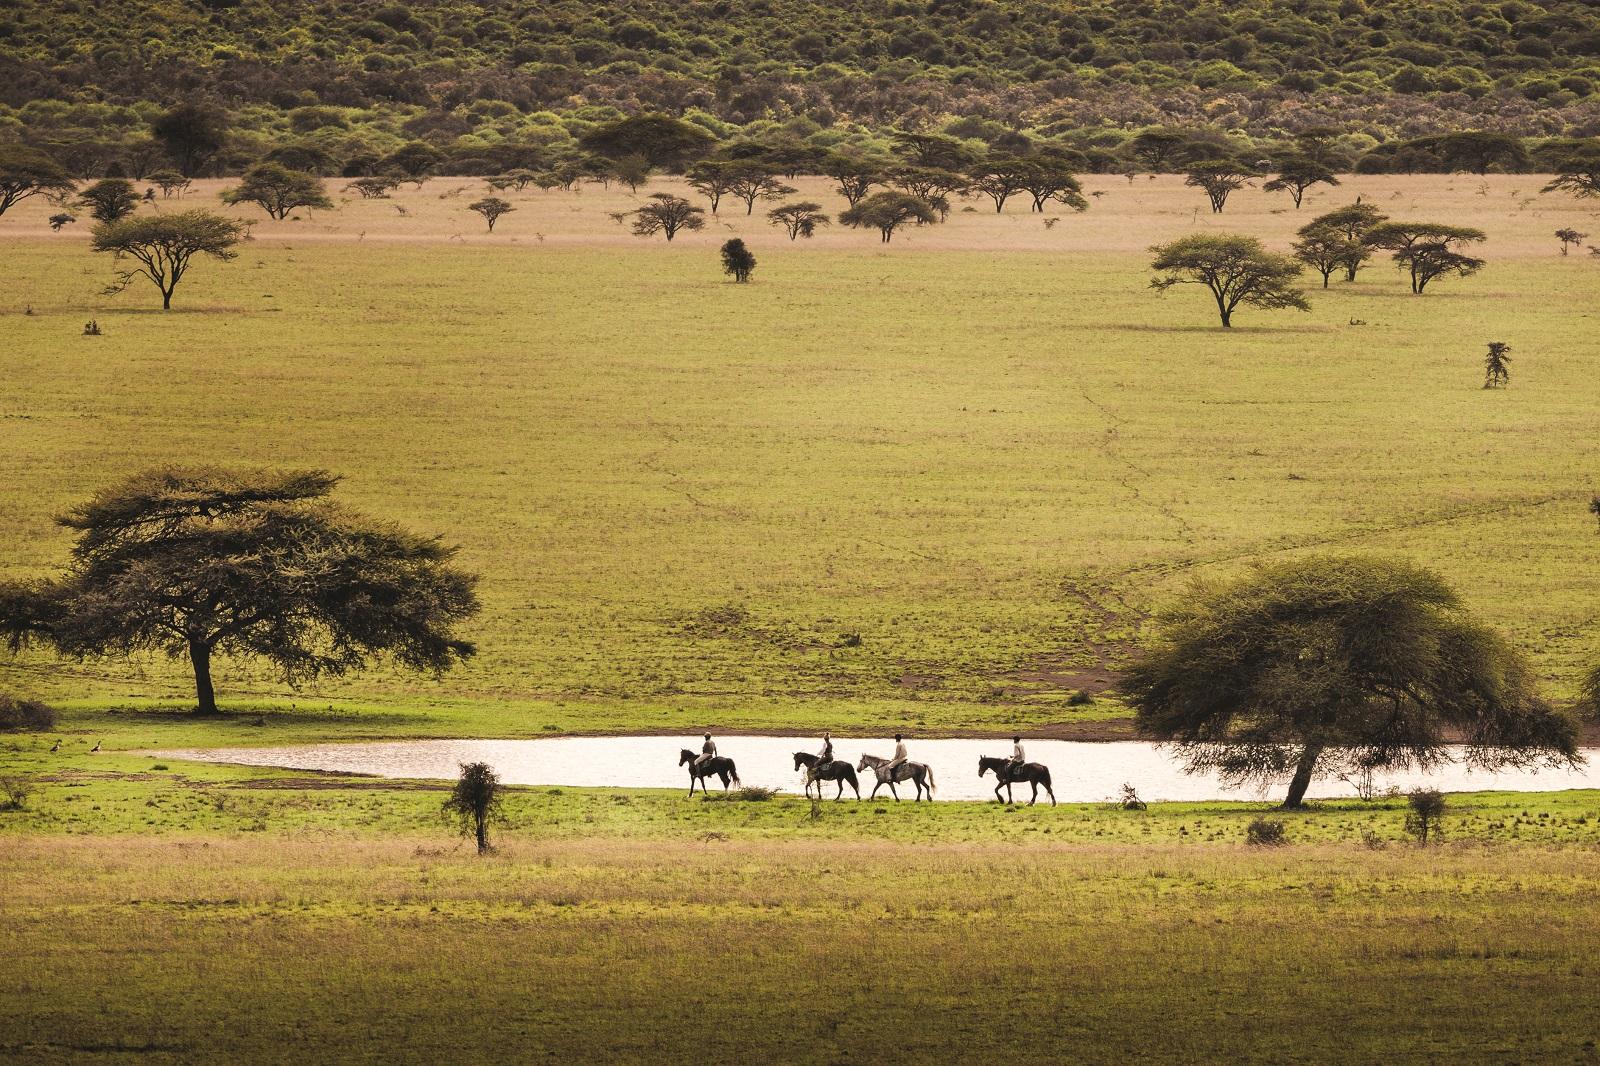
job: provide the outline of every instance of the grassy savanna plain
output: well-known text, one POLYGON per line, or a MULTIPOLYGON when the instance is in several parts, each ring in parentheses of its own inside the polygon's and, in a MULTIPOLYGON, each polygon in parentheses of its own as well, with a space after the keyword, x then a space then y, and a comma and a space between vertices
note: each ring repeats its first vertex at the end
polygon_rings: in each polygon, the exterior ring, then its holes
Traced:
MULTIPOLYGON (((157 761, 133 749, 406 736, 718 729, 1062 733, 1124 729, 1114 695, 1069 708, 1072 690, 1105 688, 1155 608, 1189 580, 1283 553, 1328 548, 1404 553, 1437 569, 1532 656, 1552 695, 1565 697, 1596 654, 1596 321, 1600 261, 1558 252, 1556 228, 1597 232, 1595 207, 1535 194, 1537 177, 1383 177, 1312 192, 1305 208, 1247 189, 1217 218, 1180 179, 1091 178, 1092 210, 1049 227, 1015 203, 999 217, 984 203, 890 243, 837 227, 795 245, 730 203, 700 234, 642 242, 607 217, 638 202, 619 189, 519 194, 491 237, 465 207, 482 185, 452 178, 282 224, 262 220, 236 263, 199 265, 164 316, 144 289, 103 296, 111 265, 34 201, 0 219, 13 280, 0 319, 0 540, 6 577, 49 574, 68 548, 50 517, 105 483, 150 464, 202 461, 336 469, 350 506, 443 535, 484 578, 479 658, 439 682, 380 671, 294 693, 251 664, 221 664, 222 721, 186 718, 187 678, 169 662, 0 661, 0 688, 46 696, 64 708, 55 734, 0 739, 0 773, 33 788, 21 809, 0 812, 0 1056, 13 1061, 438 1061, 442 1056, 709 1062, 1033 1058, 1085 1061, 1592 1061, 1599 795, 1455 796, 1443 848, 1404 844, 1397 801, 1333 803, 1288 820, 1289 848, 1244 846, 1258 803, 1004 810, 984 804, 826 806, 817 820, 798 799, 721 803, 650 792, 517 789, 494 857, 471 857, 438 821, 440 786, 157 761), (1282 250, 1297 225, 1360 194, 1393 215, 1484 227, 1488 270, 1415 299, 1386 262, 1314 299, 1311 314, 1246 312, 1224 333, 1203 292, 1151 293, 1146 246, 1192 231, 1252 232, 1282 250), (715 248, 740 234, 761 260, 752 286, 725 283, 715 248), (1514 345, 1511 389, 1479 389, 1487 341, 1514 345)), ((801 179, 804 197, 842 207, 824 182, 801 179)), ((182 199, 215 208, 215 182, 182 199)))
MULTIPOLYGON (((463 562, 484 575, 479 659, 441 684, 381 672, 295 694, 245 663, 222 665, 223 699, 321 706, 367 700, 416 711, 418 732, 514 733, 558 729, 871 726, 973 731, 1106 717, 1114 704, 1067 710, 1069 691, 1104 687, 1153 607, 1191 578, 1276 554, 1321 546, 1404 553, 1439 569, 1478 611, 1530 651, 1554 694, 1565 695, 1596 653, 1597 536, 1585 509, 1596 482, 1596 259, 1558 254, 1554 229, 1599 230, 1600 208, 1536 193, 1539 177, 1355 177, 1291 210, 1286 197, 1243 189, 1218 217, 1178 178, 1090 178, 1092 210, 1049 227, 1015 201, 1002 216, 975 200, 943 226, 901 233, 891 245, 838 226, 796 244, 730 201, 701 233, 642 242, 608 216, 639 202, 621 189, 508 194, 517 207, 490 236, 466 207, 482 184, 454 178, 278 224, 262 218, 236 263, 198 265, 165 316, 144 290, 102 296, 112 264, 87 250, 82 229, 50 234, 37 199, 0 221, 13 273, 2 320, 7 377, 0 403, 0 525, 8 577, 50 573, 68 548, 51 516, 106 482, 146 465, 179 462, 323 466, 345 474, 344 501, 463 545, 463 562), (1487 229, 1487 271, 1413 298, 1387 261, 1313 299, 1311 314, 1247 312, 1222 332, 1202 291, 1150 292, 1147 245, 1196 230, 1250 232, 1283 249, 1298 224, 1359 194, 1396 218, 1442 219, 1487 229), (753 286, 730 285, 717 270, 716 245, 741 234, 761 259, 753 286), (1479 390, 1486 341, 1514 345, 1512 388, 1479 390), (91 316, 106 335, 80 335, 91 316)), ((183 673, 163 662, 66 665, 28 657, 0 664, 0 684, 94 706, 189 697, 183 673)), ((803 196, 843 207, 824 180, 801 179, 803 196)), ((214 206, 219 183, 200 183, 180 204, 214 206)))

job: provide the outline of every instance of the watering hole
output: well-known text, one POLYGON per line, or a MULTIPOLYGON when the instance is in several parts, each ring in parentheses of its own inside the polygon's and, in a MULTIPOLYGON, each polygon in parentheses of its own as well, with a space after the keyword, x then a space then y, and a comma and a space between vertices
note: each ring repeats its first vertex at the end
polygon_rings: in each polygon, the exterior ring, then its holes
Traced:
MULTIPOLYGON (((149 753, 157 757, 409 779, 454 779, 462 762, 488 762, 508 785, 688 789, 688 770, 678 764, 680 749, 699 750, 699 736, 619 736, 505 740, 435 740, 297 745, 279 747, 166 750, 149 753)), ((1149 743, 1039 740, 1026 743, 1028 760, 1048 766, 1058 802, 1097 802, 1115 797, 1130 783, 1144 800, 1188 801, 1281 798, 1285 786, 1281 781, 1266 789, 1229 790, 1214 775, 1187 775, 1173 754, 1149 743)), ((1600 787, 1600 749, 1584 749, 1587 761, 1577 769, 1507 770, 1491 773, 1455 762, 1426 773, 1374 774, 1376 789, 1430 787, 1446 791, 1510 790, 1539 791, 1600 787)), ((938 800, 993 800, 994 776, 978 777, 979 756, 1010 756, 1011 745, 1004 740, 914 739, 907 742, 911 759, 930 766, 938 800)), ((814 737, 732 736, 717 739, 720 754, 734 760, 742 783, 799 794, 803 784, 792 759, 795 751, 816 751, 820 745, 814 737)), ((855 766, 863 752, 886 757, 894 751, 892 738, 835 739, 836 757, 855 766)), ((1355 796, 1354 783, 1329 777, 1315 780, 1308 795, 1320 798, 1355 796)), ((864 798, 876 780, 871 769, 857 773, 864 798)), ((1030 796, 1029 786, 1018 783, 1013 792, 1019 803, 1030 796)), ((911 782, 897 785, 903 800, 916 795, 911 782)), ((714 792, 723 786, 714 776, 709 782, 714 792)), ((834 796, 834 785, 825 784, 825 797, 834 796)), ((878 797, 889 798, 887 785, 878 797)))

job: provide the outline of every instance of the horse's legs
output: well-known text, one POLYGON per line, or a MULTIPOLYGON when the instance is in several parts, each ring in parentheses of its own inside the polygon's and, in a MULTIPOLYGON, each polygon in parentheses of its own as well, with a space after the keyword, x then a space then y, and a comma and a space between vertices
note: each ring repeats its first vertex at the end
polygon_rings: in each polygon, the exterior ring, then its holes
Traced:
POLYGON ((1053 793, 1053 789, 1051 785, 1047 784, 1045 786, 1050 798, 1052 807, 1056 807, 1056 799, 1053 793))
POLYGON ((880 777, 869 796, 869 801, 875 798, 879 790, 885 782, 880 777))
POLYGON ((895 802, 899 803, 899 799, 895 783, 891 778, 888 782, 891 792, 891 793, 894 798, 895 802))
POLYGON ((1037 799, 1038 783, 1036 781, 1032 782, 1032 797, 1030 798, 1029 805, 1031 806, 1035 804, 1037 799))
MULTIPOLYGON (((842 788, 844 783, 842 779, 836 779, 836 802, 842 798, 842 788)), ((820 797, 820 784, 819 786, 819 799, 820 797)))
POLYGON ((696 777, 691 769, 690 778, 690 786, 688 795, 692 798, 694 791, 696 781, 696 777))
POLYGON ((997 781, 994 791, 997 803, 998 802, 1004 803, 1004 799, 1001 795, 1001 790, 1002 784, 997 781))

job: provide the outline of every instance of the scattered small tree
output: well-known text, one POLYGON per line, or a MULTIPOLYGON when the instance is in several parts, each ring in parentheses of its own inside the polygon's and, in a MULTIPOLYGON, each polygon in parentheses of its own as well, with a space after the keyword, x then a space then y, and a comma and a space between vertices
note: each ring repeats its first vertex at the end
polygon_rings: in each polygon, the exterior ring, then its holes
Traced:
POLYGON ((638 189, 648 183, 654 168, 650 161, 641 154, 633 153, 616 160, 612 165, 612 175, 620 182, 628 187, 630 192, 637 193, 638 189))
POLYGON ((232 250, 248 233, 243 223, 197 210, 180 213, 131 218, 94 227, 91 246, 95 251, 112 253, 118 263, 130 258, 140 265, 117 273, 118 281, 106 291, 111 294, 123 291, 139 276, 147 277, 161 292, 163 309, 170 309, 172 296, 177 286, 188 271, 195 256, 206 256, 222 261, 232 260, 238 254, 232 250))
POLYGON ((490 765, 482 762, 460 764, 460 777, 442 806, 445 816, 458 822, 462 836, 474 836, 478 854, 483 855, 491 850, 488 834, 489 824, 504 821, 500 779, 490 765))
POLYGON ((795 188, 779 181, 773 173, 759 166, 745 166, 736 173, 728 187, 728 193, 747 203, 747 216, 753 214, 753 206, 756 199, 772 200, 796 193, 795 188))
POLYGON ((1365 241, 1373 247, 1392 250, 1395 264, 1409 272, 1412 293, 1420 295, 1431 281, 1448 273, 1463 277, 1471 276, 1487 264, 1485 260, 1466 255, 1457 249, 1462 245, 1482 243, 1487 235, 1479 229, 1434 223, 1385 222, 1371 228, 1366 234, 1365 241))
POLYGON ((756 259, 740 238, 734 238, 727 241, 721 248, 721 256, 724 272, 733 277, 737 283, 747 283, 756 266, 756 259))
POLYGON ((839 222, 853 228, 875 228, 879 230, 882 242, 889 243, 895 231, 908 223, 920 225, 936 223, 937 219, 933 207, 919 198, 898 191, 886 190, 865 197, 839 215, 839 222))
POLYGON ((1509 367, 1511 346, 1503 342, 1489 342, 1485 361, 1486 375, 1483 388, 1489 389, 1509 386, 1509 367))
POLYGON ((811 202, 799 202, 781 206, 768 212, 767 216, 771 224, 784 227, 792 241, 800 237, 811 238, 819 227, 830 225, 832 220, 821 210, 821 205, 811 202))
POLYGON ((148 471, 109 488, 57 519, 79 535, 66 574, 54 581, 0 584, 0 633, 15 651, 33 641, 44 641, 66 656, 85 658, 157 651, 191 662, 200 714, 217 713, 211 663, 217 653, 265 658, 292 684, 321 675, 340 676, 383 654, 407 668, 440 672, 475 653, 473 645, 454 636, 453 627, 478 611, 473 577, 449 565, 456 551, 438 541, 346 513, 326 501, 338 479, 322 471, 259 473, 173 468, 148 471))
POLYGON ((1311 186, 1317 184, 1340 185, 1339 180, 1327 166, 1308 157, 1296 156, 1285 161, 1280 165, 1278 176, 1264 183, 1262 189, 1268 192, 1288 191, 1297 210, 1301 207, 1304 193, 1311 186))
POLYGON ((196 177, 226 143, 228 128, 228 116, 217 106, 203 102, 186 102, 174 106, 155 119, 151 125, 151 134, 162 145, 183 176, 196 177))
POLYGON ((1361 248, 1361 253, 1345 262, 1346 281, 1355 282, 1359 270, 1371 256, 1370 249, 1366 241, 1367 234, 1377 225, 1387 220, 1386 216, 1371 204, 1364 203, 1359 198, 1356 202, 1315 218, 1308 227, 1332 229, 1342 233, 1348 242, 1361 248))
POLYGON ((706 160, 695 164, 686 175, 686 184, 709 199, 712 215, 717 213, 722 196, 729 192, 738 175, 741 163, 722 160, 706 160))
POLYGON ((96 182, 79 193, 78 203, 87 208, 94 219, 102 223, 114 223, 134 213, 139 203, 139 197, 132 183, 123 178, 107 178, 96 182))
POLYGON ((1569 227, 1558 230, 1554 234, 1561 244, 1561 253, 1563 257, 1569 255, 1569 246, 1576 246, 1587 238, 1588 234, 1580 232, 1569 227))
POLYGON ((691 204, 686 199, 665 193, 657 193, 650 197, 650 202, 633 212, 635 219, 632 232, 637 236, 648 237, 660 231, 670 243, 680 230, 699 231, 704 225, 704 210, 691 204))
POLYGON ((1200 188, 1206 193, 1213 213, 1221 213, 1231 193, 1249 184, 1253 176, 1251 170, 1239 162, 1228 160, 1210 160, 1190 165, 1184 185, 1200 188))
POLYGON ((1571 153, 1558 163, 1556 177, 1540 190, 1545 193, 1562 191, 1579 198, 1589 198, 1600 197, 1600 146, 1591 145, 1571 153))
POLYGON ((192 180, 175 171, 163 169, 149 175, 148 180, 161 190, 163 197, 179 196, 191 186, 192 180))
POLYGON ((1036 177, 1031 160, 1024 158, 1007 158, 1001 157, 988 160, 975 166, 968 171, 966 186, 970 191, 988 196, 994 204, 997 213, 1002 212, 1005 204, 1010 197, 1025 190, 1031 178, 1036 177))
POLYGON ((848 152, 837 152, 825 157, 820 168, 823 174, 834 179, 840 194, 852 208, 865 198, 873 187, 884 183, 886 169, 880 162, 848 152))
POLYGON ((1258 239, 1239 235, 1193 235, 1150 248, 1155 257, 1151 268, 1165 273, 1151 281, 1151 287, 1162 293, 1179 284, 1203 284, 1214 296, 1223 328, 1231 328, 1234 311, 1241 305, 1270 309, 1311 309, 1302 291, 1293 285, 1301 270, 1293 259, 1265 251, 1258 239))
POLYGON ((488 231, 492 233, 496 222, 500 217, 515 210, 512 204, 505 200, 494 197, 486 197, 470 204, 468 209, 481 215, 487 223, 488 231))
POLYGON ((1337 270, 1348 269, 1352 260, 1361 262, 1372 254, 1365 244, 1350 240, 1338 229, 1312 223, 1299 229, 1299 238, 1292 245, 1294 258, 1319 273, 1325 289, 1329 287, 1331 275, 1337 270))
POLYGON ((388 198, 390 194, 400 183, 398 178, 385 175, 358 178, 344 187, 346 191, 354 190, 364 199, 375 199, 388 198))
POLYGON ((291 170, 279 164, 268 162, 252 167, 244 176, 240 185, 223 191, 221 197, 223 202, 232 205, 247 203, 257 204, 274 220, 283 220, 292 211, 300 207, 332 209, 333 203, 324 192, 322 180, 314 174, 291 170))
POLYGON ((48 156, 36 150, 16 145, 0 145, 0 216, 22 200, 41 193, 53 196, 64 196, 73 190, 73 184, 63 168, 48 156))
POLYGON ((1442 833, 1442 819, 1447 807, 1445 794, 1433 789, 1417 789, 1408 794, 1408 812, 1404 828, 1424 847, 1432 840, 1438 840, 1442 833))
POLYGON ((1223 584, 1196 584, 1185 598, 1162 615, 1158 640, 1133 663, 1122 686, 1144 735, 1175 746, 1190 772, 1214 771, 1233 784, 1268 783, 1290 776, 1284 807, 1299 807, 1316 775, 1364 770, 1427 769, 1450 758, 1450 742, 1462 741, 1468 762, 1479 767, 1573 765, 1578 757, 1576 724, 1539 698, 1532 669, 1499 635, 1466 616, 1455 593, 1432 573, 1404 562, 1362 557, 1314 556, 1259 565, 1248 576, 1223 584))

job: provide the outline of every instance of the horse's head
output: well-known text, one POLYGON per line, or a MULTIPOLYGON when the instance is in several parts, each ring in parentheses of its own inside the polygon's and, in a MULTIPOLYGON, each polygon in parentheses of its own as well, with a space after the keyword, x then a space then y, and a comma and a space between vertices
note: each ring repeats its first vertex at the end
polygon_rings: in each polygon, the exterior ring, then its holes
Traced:
POLYGON ((979 757, 979 775, 981 779, 991 768, 990 760, 986 757, 979 757))
POLYGON ((868 756, 863 753, 856 767, 857 771, 864 771, 868 768, 869 764, 868 756))
POLYGON ((694 753, 687 749, 680 749, 680 766, 684 765, 693 761, 695 757, 694 753))
POLYGON ((796 752, 793 754, 794 768, 797 771, 807 764, 808 760, 808 753, 802 752, 796 752))

